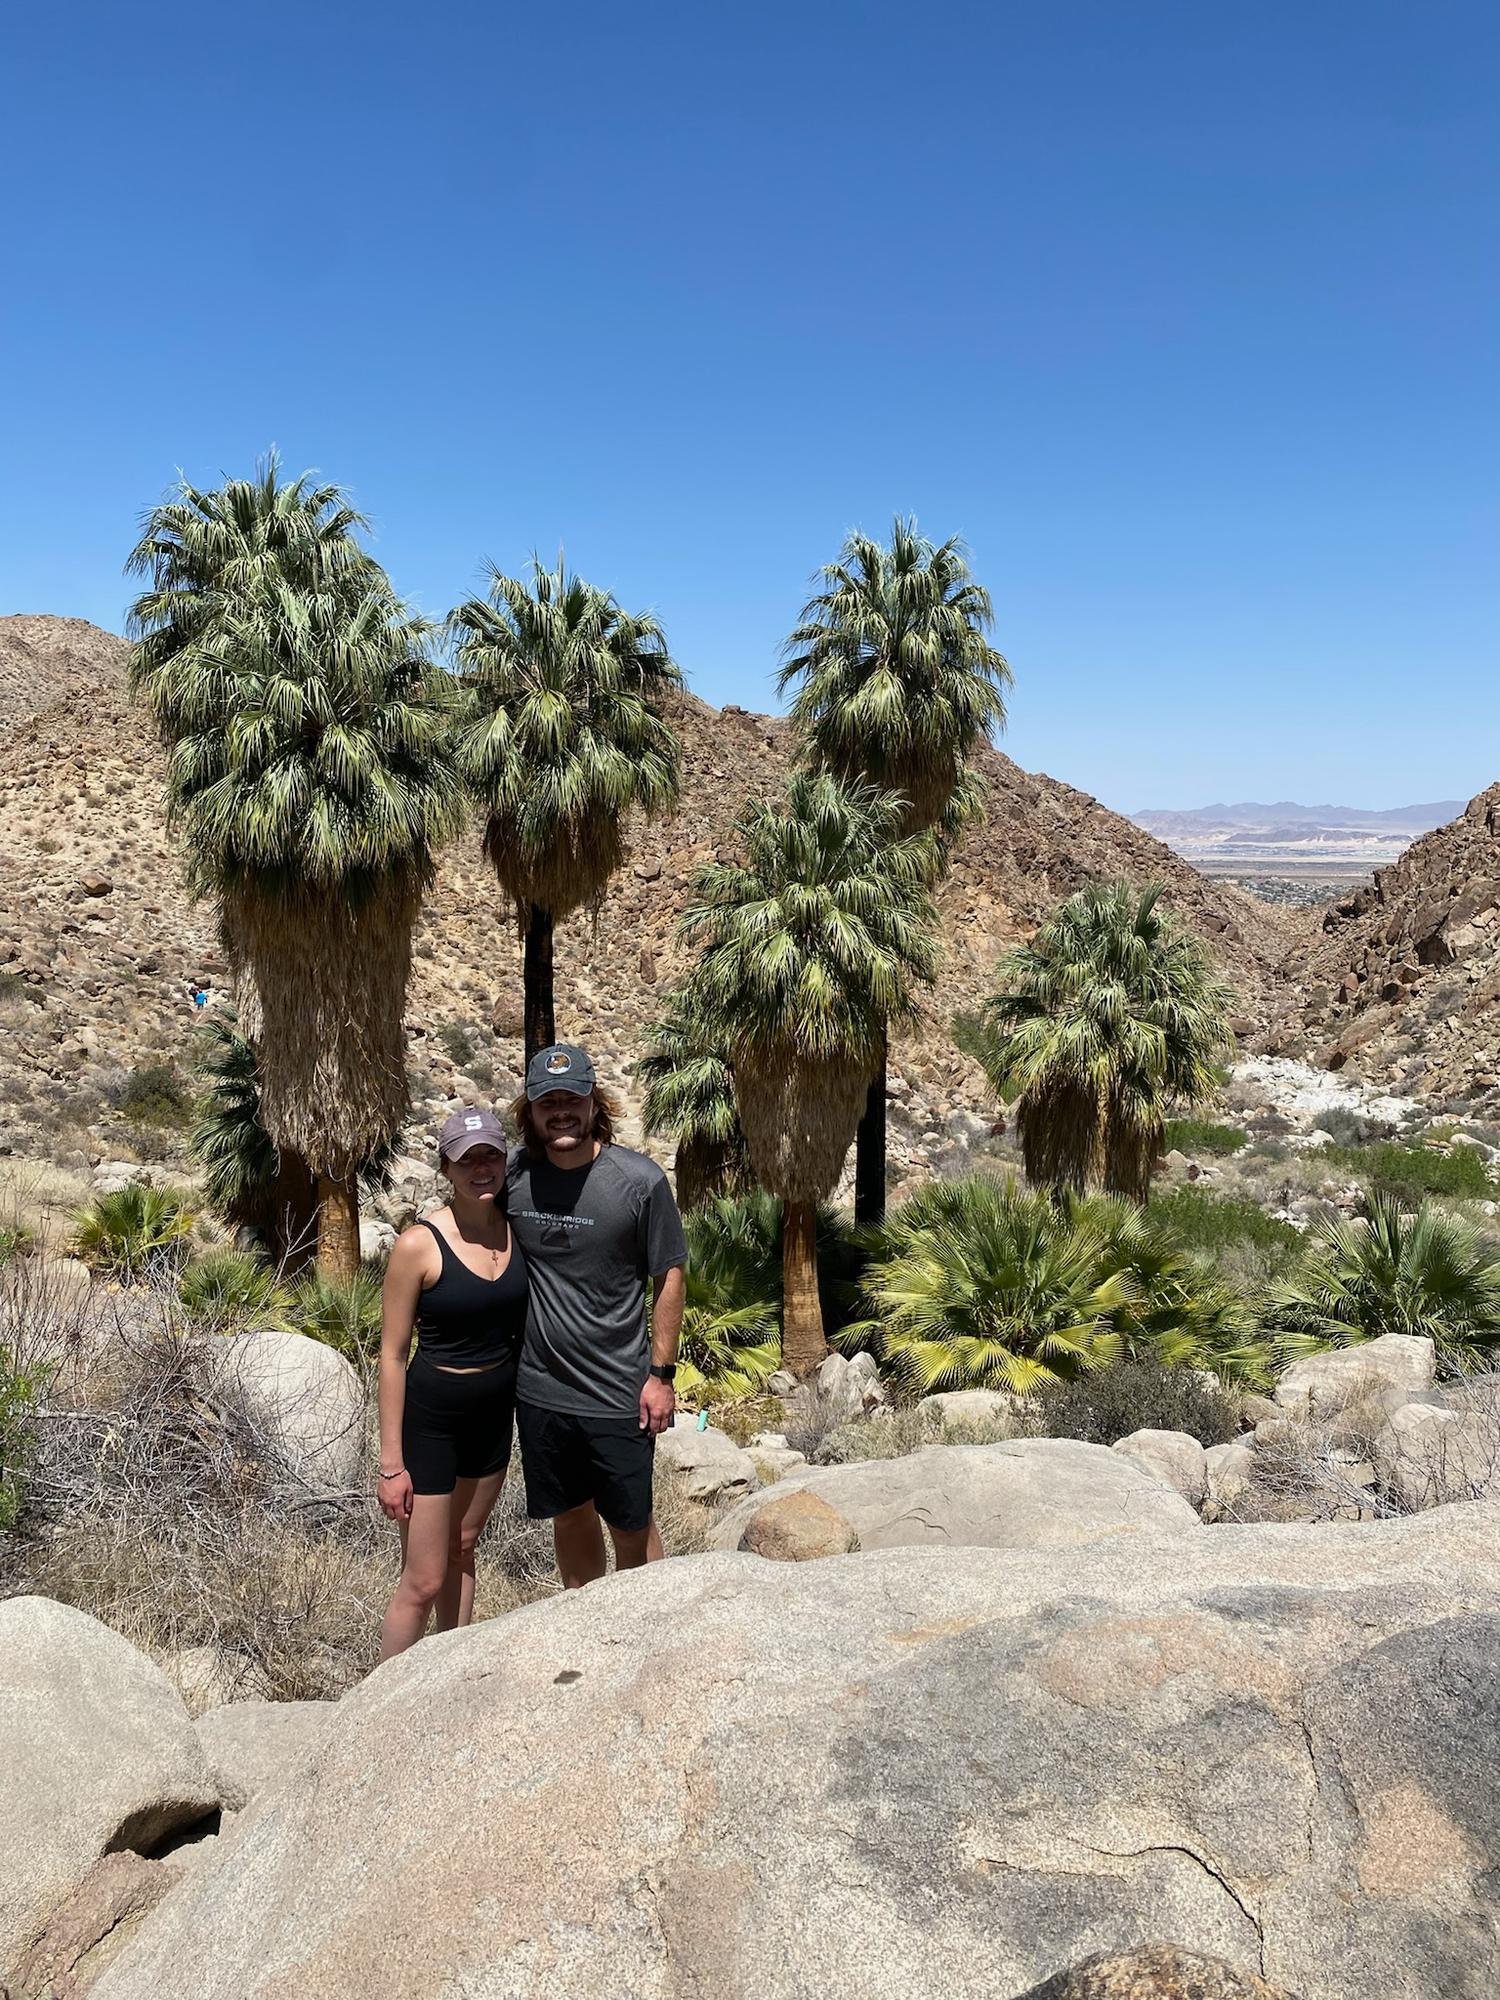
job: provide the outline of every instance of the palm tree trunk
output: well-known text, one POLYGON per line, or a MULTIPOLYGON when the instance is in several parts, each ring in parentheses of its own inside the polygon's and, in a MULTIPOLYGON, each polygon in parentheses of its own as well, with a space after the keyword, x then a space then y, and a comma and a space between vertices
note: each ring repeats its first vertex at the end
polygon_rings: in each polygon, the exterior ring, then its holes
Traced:
POLYGON ((360 1266, 358 1188, 358 1176, 352 1172, 343 1178, 319 1175, 318 1269, 326 1278, 339 1283, 350 1283, 357 1276, 360 1266))
POLYGON ((816 1248, 817 1204, 787 1200, 784 1205, 783 1256, 783 1364, 800 1378, 815 1370, 827 1356, 818 1283, 816 1248))
POLYGON ((886 1192, 888 1033, 883 1028, 878 1069, 869 1085, 864 1109, 857 1129, 854 1198, 854 1214, 856 1226, 883 1223, 886 1209, 886 1192))
POLYGON ((280 1167, 269 1199, 270 1229, 276 1264, 295 1275, 314 1261, 318 1247, 320 1203, 319 1182, 300 1153, 289 1147, 279 1149, 280 1167))
POLYGON ((553 921, 551 910, 532 903, 525 936, 524 953, 524 1036, 526 1061, 556 1040, 555 1027, 553 978, 553 921))

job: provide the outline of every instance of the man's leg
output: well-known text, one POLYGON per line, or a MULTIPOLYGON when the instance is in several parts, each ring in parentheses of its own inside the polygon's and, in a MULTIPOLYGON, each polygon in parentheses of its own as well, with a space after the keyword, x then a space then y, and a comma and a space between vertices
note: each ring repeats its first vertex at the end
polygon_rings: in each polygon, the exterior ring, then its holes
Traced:
POLYGON ((644 1529, 636 1531, 624 1530, 608 1524, 615 1557, 615 1565, 618 1570, 632 1569, 664 1558, 665 1551, 653 1516, 644 1529))
POLYGON ((578 1588, 603 1576, 606 1571, 606 1553, 598 1514, 591 1500, 554 1517, 553 1526, 557 1564, 564 1587, 568 1589, 578 1588))

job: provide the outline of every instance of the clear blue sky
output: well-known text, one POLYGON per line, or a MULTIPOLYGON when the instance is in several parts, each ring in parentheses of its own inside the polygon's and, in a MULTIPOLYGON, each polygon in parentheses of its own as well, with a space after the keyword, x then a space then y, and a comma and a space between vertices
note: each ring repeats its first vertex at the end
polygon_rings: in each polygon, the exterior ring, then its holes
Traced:
POLYGON ((5 60, 0 609, 73 613, 119 629, 135 520, 181 468, 199 482, 248 468, 267 444, 353 489, 397 586, 432 614, 473 590, 485 558, 510 568, 563 542, 581 572, 660 616, 695 689, 710 701, 772 707, 775 658, 815 570, 853 526, 881 532, 897 509, 969 542, 1016 676, 1007 750, 1124 808, 1260 796, 1379 805, 1470 793, 1500 776, 1496 715, 1500 14, 1484 2, 1036 0, 923 8, 882 4, 326 4, 326 0, 154 9, 64 0, 11 18, 5 60))

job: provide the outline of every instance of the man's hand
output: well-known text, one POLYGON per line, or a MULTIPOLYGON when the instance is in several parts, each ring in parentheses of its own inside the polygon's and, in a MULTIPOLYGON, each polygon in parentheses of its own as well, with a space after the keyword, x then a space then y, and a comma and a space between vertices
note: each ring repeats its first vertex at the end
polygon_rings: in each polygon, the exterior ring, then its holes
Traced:
POLYGON ((641 1391, 639 1403, 640 1427, 657 1436, 671 1425, 676 1407, 676 1399, 674 1386, 649 1375, 641 1391))

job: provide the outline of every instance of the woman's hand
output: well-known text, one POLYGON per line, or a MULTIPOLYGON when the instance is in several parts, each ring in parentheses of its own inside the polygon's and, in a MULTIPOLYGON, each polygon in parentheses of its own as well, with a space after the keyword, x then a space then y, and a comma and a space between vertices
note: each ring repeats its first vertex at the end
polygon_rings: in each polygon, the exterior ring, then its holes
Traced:
POLYGON ((393 1521, 401 1522, 410 1518, 413 1501, 413 1489, 410 1474, 403 1468, 388 1478, 382 1471, 377 1480, 377 1494, 382 1511, 393 1521))

